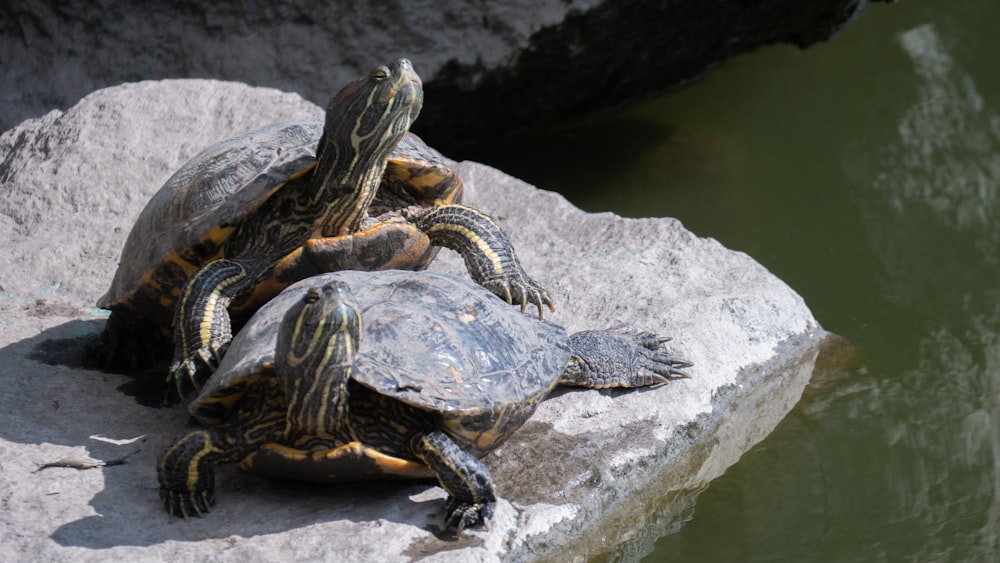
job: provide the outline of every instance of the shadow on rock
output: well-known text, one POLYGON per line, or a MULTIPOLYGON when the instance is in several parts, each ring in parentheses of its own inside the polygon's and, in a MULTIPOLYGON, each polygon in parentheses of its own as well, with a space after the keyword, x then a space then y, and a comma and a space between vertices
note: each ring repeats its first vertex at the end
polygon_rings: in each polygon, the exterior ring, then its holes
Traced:
POLYGON ((48 337, 41 334, 42 339, 33 346, 27 356, 30 360, 54 366, 63 366, 74 369, 93 370, 130 376, 130 379, 118 386, 117 390, 134 398, 141 405, 152 407, 160 407, 164 405, 164 397, 167 391, 166 378, 169 362, 169 356, 160 357, 157 363, 144 368, 120 369, 105 369, 95 357, 94 349, 98 346, 100 333, 104 323, 98 320, 82 321, 78 320, 69 322, 50 330, 73 334, 67 337, 48 337))
POLYGON ((50 538, 61 545, 101 549, 119 546, 148 546, 170 541, 199 541, 208 538, 246 537, 290 531, 320 523, 342 521, 346 524, 390 522, 406 523, 432 532, 443 524, 444 494, 432 481, 372 482, 344 484, 317 484, 269 479, 240 471, 234 466, 221 466, 216 473, 217 505, 206 517, 170 521, 159 501, 156 462, 163 449, 194 424, 184 407, 158 408, 144 407, 121 391, 136 380, 127 376, 83 369, 83 350, 102 328, 101 320, 72 320, 0 349, 0 383, 6 390, 0 397, 0 439, 17 444, 4 463, 5 476, 16 490, 44 505, 33 528, 52 526, 50 538), (57 525, 83 513, 78 519, 57 525))
POLYGON ((141 469, 147 474, 142 487, 125 486, 108 467, 105 472, 106 487, 91 500, 90 504, 97 514, 62 525, 50 537, 60 545, 104 549, 119 546, 150 546, 170 541, 195 542, 209 538, 224 539, 236 536, 247 538, 305 529, 320 523, 376 524, 380 522, 406 523, 430 531, 441 525, 445 497, 432 494, 433 485, 422 482, 374 482, 331 485, 269 479, 245 473, 232 466, 220 468, 217 473, 218 501, 212 512, 198 518, 170 520, 159 503, 155 482, 155 466, 141 469))

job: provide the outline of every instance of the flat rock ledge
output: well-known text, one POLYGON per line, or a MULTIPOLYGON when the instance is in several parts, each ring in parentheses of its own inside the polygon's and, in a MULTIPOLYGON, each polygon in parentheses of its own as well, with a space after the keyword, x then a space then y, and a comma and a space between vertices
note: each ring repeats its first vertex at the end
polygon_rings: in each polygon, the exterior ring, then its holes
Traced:
MULTIPOLYGON (((321 109, 296 95, 234 83, 200 80, 174 80, 127 84, 95 92, 65 112, 54 111, 0 135, 0 229, 5 267, 0 270, 0 459, 0 536, 10 560, 251 560, 434 561, 562 560, 612 554, 628 560, 648 552, 656 537, 675 528, 699 491, 772 430, 798 399, 811 374, 819 345, 827 336, 798 295, 745 254, 726 249, 715 240, 695 236, 674 219, 625 219, 609 213, 586 214, 556 194, 538 189, 479 163, 456 163, 467 184, 467 202, 491 214, 507 230, 527 271, 552 290, 558 308, 551 318, 573 330, 628 324, 674 337, 669 348, 695 362, 692 379, 634 392, 575 390, 556 392, 508 443, 485 459, 497 481, 501 501, 489 530, 472 530, 455 542, 437 537, 445 493, 429 482, 320 486, 269 480, 226 467, 217 473, 219 503, 207 518, 169 523, 157 499, 155 465, 159 453, 189 422, 184 408, 149 409, 118 389, 132 379, 53 362, 99 331, 106 317, 93 306, 111 280, 125 236, 147 199, 175 169, 207 144, 250 128, 284 119, 321 116, 321 109), (40 466, 62 460, 121 460, 125 463, 90 469, 40 466)), ((446 250, 432 268, 463 273, 460 258, 446 250)))

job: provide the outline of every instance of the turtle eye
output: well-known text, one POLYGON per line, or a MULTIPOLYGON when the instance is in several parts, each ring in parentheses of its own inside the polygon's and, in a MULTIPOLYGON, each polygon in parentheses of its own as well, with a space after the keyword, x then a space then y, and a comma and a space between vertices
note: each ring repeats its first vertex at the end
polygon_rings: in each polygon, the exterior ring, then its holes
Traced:
POLYGON ((308 304, 315 303, 320 299, 320 295, 319 291, 315 288, 310 288, 307 292, 304 298, 304 302, 308 304))
POLYGON ((376 81, 383 81, 389 78, 390 73, 387 67, 383 66, 376 69, 372 72, 372 78, 376 81))

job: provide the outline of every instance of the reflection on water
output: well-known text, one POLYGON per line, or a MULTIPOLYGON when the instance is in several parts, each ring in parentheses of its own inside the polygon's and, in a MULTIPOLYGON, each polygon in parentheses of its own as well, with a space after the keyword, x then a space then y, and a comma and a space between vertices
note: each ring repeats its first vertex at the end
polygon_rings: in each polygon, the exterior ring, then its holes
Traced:
POLYGON ((921 312, 928 320, 915 352, 913 364, 896 377, 872 379, 872 423, 880 425, 886 448, 882 481, 886 497, 875 514, 887 515, 899 532, 882 538, 883 555, 936 554, 949 559, 992 560, 997 556, 998 475, 1000 451, 998 396, 997 335, 1000 323, 996 286, 998 241, 997 192, 1000 181, 1000 118, 978 91, 974 80, 949 53, 934 24, 927 23, 898 34, 899 44, 910 58, 917 81, 914 101, 899 121, 896 140, 877 152, 878 161, 854 172, 857 195, 872 248, 882 264, 881 289, 886 300, 921 312))
POLYGON ((1000 118, 978 92, 972 75, 966 74, 947 52, 933 24, 925 24, 898 35, 900 45, 912 59, 914 73, 918 78, 915 99, 899 121, 897 139, 877 152, 880 161, 855 173, 854 182, 863 188, 869 181, 872 189, 860 190, 861 204, 872 245, 886 271, 884 292, 893 300, 909 307, 941 309, 941 296, 953 300, 948 306, 957 310, 967 307, 966 300, 989 288, 988 279, 998 280, 996 268, 1000 237, 997 220, 997 192, 1000 181, 1000 118))
MULTIPOLYGON (((876 5, 829 43, 803 51, 786 48, 767 49, 726 63, 701 83, 615 113, 540 133, 511 147, 491 146, 477 157, 546 188, 558 190, 585 209, 678 217, 695 232, 751 254, 802 294, 822 324, 858 345, 863 362, 818 369, 800 402, 774 432, 700 494, 687 497, 686 522, 658 540, 650 561, 1000 561, 1000 188, 1000 36, 995 31, 1000 5, 996 0, 909 0, 889 6, 876 5), (525 159, 524 145, 543 158, 525 159)), ((625 549, 625 560, 644 556, 625 549)))
POLYGON ((1000 341, 1000 295, 997 291, 998 191, 1000 184, 1000 119, 972 77, 950 53, 935 24, 925 22, 897 34, 898 47, 909 57, 913 88, 893 92, 903 108, 892 131, 882 120, 855 124, 862 135, 843 144, 843 163, 853 205, 860 213, 868 247, 876 257, 872 272, 881 296, 880 308, 900 311, 878 329, 908 333, 912 339, 863 337, 869 364, 847 378, 815 379, 800 405, 765 443, 699 499, 694 521, 680 533, 660 539, 654 559, 730 560, 975 561, 997 560, 1000 507, 1000 341))

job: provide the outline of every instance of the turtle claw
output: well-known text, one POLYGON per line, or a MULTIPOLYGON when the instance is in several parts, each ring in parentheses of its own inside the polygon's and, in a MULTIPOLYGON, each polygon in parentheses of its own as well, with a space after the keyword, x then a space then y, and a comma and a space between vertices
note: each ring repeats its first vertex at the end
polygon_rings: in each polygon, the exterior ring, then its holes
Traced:
POLYGON ((563 372, 560 383, 595 388, 625 387, 630 388, 665 384, 676 378, 692 378, 684 369, 693 366, 692 362, 672 355, 661 349, 661 345, 670 340, 648 332, 637 331, 629 327, 617 327, 612 329, 584 331, 569 336, 574 358, 563 372))
POLYGON ((665 354, 658 354, 652 359, 657 364, 652 367, 653 371, 666 378, 677 377, 689 379, 693 376, 682 370, 694 366, 693 362, 665 354))
MULTIPOLYGON (((497 295, 504 299, 506 303, 510 304, 514 304, 514 300, 512 295, 511 288, 510 284, 505 280, 501 280, 498 284, 502 293, 497 293, 497 291, 493 290, 497 295)), ((523 313, 524 308, 523 303, 521 309, 523 313)))
POLYGON ((678 362, 673 364, 665 363, 663 365, 653 364, 647 365, 636 373, 636 380, 649 385, 657 385, 670 383, 674 378, 689 379, 693 377, 681 369, 692 366, 692 363, 671 358, 671 360, 678 362))
POLYGON ((658 337, 651 333, 642 333, 639 336, 640 342, 645 348, 641 353, 643 360, 643 371, 650 372, 650 376, 662 383, 667 383, 672 378, 679 378, 690 379, 691 375, 682 370, 695 364, 685 359, 673 356, 658 349, 662 344, 671 340, 669 337, 658 337))
POLYGON ((655 351, 665 343, 671 341, 672 337, 660 337, 653 333, 644 331, 639 332, 629 327, 623 327, 620 332, 635 334, 636 338, 640 344, 649 350, 655 351))
POLYGON ((524 313, 527 303, 534 304, 537 309, 539 319, 544 318, 543 306, 547 307, 550 312, 554 312, 555 308, 548 290, 537 287, 526 288, 521 285, 519 299, 521 306, 521 312, 524 313))
POLYGON ((210 512, 215 500, 214 491, 209 490, 193 491, 177 491, 161 487, 159 494, 162 504, 168 514, 168 522, 172 523, 175 517, 180 516, 187 522, 193 516, 200 517, 210 512))
POLYGON ((445 528, 454 532, 457 538, 465 528, 480 524, 487 526, 493 515, 496 503, 492 501, 481 503, 472 503, 450 498, 446 506, 445 528))
POLYGON ((481 285, 511 305, 519 305, 521 313, 525 313, 528 305, 534 305, 537 309, 539 319, 544 318, 544 307, 548 308, 550 312, 554 312, 555 308, 549 291, 543 288, 526 276, 520 275, 514 279, 506 278, 486 281, 481 285))
POLYGON ((647 331, 639 331, 630 326, 625 325, 610 329, 628 338, 632 337, 641 347, 638 351, 641 364, 639 368, 641 376, 653 379, 660 383, 666 383, 676 377, 688 379, 692 377, 683 370, 694 365, 692 362, 669 354, 660 349, 662 345, 672 340, 672 337, 663 337, 647 331))
POLYGON ((201 389, 204 383, 220 364, 223 357, 228 347, 228 343, 213 343, 207 346, 200 347, 195 353, 188 357, 173 363, 170 369, 167 379, 168 387, 172 387, 175 394, 169 394, 165 401, 166 405, 172 404, 201 389))

